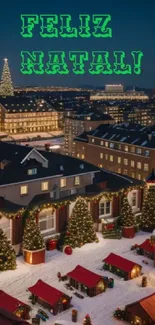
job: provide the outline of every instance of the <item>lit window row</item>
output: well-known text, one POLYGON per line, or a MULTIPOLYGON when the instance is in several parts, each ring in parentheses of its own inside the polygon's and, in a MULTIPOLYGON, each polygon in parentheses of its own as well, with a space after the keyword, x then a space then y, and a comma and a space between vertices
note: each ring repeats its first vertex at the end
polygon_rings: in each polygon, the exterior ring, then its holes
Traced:
MULTIPOLYGON (((20 188, 20 195, 27 195, 28 193, 28 185, 22 185, 20 188)), ((41 191, 48 191, 49 189, 49 182, 47 181, 43 182, 41 184, 41 191)), ((67 182, 66 178, 61 178, 60 181, 60 186, 61 188, 66 187, 67 182)), ((79 176, 75 176, 77 177, 74 177, 74 185, 77 186, 75 185, 80 185, 80 180, 79 176)))

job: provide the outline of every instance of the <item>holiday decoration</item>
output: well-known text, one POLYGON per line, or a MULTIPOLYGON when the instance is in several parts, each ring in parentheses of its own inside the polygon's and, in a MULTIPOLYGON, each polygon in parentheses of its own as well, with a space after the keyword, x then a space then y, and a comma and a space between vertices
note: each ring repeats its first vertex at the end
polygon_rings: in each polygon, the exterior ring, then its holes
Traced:
POLYGON ((127 194, 126 192, 123 199, 123 206, 122 204, 121 214, 123 230, 123 237, 128 238, 133 238, 135 235, 135 230, 134 226, 135 222, 134 217, 131 206, 129 204, 127 194))
POLYGON ((77 310, 76 309, 72 309, 72 322, 77 322, 77 310))
POLYGON ((46 244, 47 250, 52 251, 50 250, 55 250, 57 248, 58 240, 59 239, 54 238, 56 239, 49 239, 46 244))
POLYGON ((4 59, 4 65, 2 75, 1 85, 0 90, 0 94, 3 96, 12 96, 14 95, 13 91, 13 87, 11 79, 11 76, 9 68, 8 61, 7 59, 4 59))
POLYGON ((142 210, 141 223, 141 228, 145 231, 151 232, 154 230, 155 226, 155 186, 150 186, 148 190, 145 186, 145 192, 143 204, 142 210))
POLYGON ((10 244, 5 233, 4 233, 2 229, 0 229, 0 271, 13 270, 17 269, 16 268, 16 254, 13 248, 10 244))
POLYGON ((39 227, 37 226, 35 218, 28 218, 26 222, 24 231, 23 244, 23 249, 25 261, 30 264, 36 264, 43 263, 45 260, 45 244, 42 235, 41 235, 39 227))
POLYGON ((147 276, 143 276, 142 279, 142 287, 147 287, 148 283, 147 276))
POLYGON ((71 247, 69 245, 65 245, 67 246, 64 246, 63 251, 66 255, 71 255, 73 251, 71 247))
POLYGON ((93 219, 83 198, 79 198, 76 203, 72 213, 72 215, 69 220, 65 238, 65 245, 69 245, 73 248, 78 247, 80 247, 87 243, 98 242, 98 240, 95 232, 93 228, 93 219))
POLYGON ((124 320, 125 318, 125 311, 120 309, 121 308, 117 308, 114 313, 113 315, 116 319, 120 320, 124 320))
POLYGON ((87 314, 84 319, 83 325, 92 325, 90 316, 87 314))

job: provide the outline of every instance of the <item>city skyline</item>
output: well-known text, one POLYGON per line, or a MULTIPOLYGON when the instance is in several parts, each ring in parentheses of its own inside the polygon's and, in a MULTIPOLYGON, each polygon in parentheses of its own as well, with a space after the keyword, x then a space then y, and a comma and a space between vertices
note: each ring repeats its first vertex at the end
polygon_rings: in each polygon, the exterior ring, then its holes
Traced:
POLYGON ((148 1, 147 5, 132 1, 122 7, 120 1, 117 2, 111 1, 107 4, 98 2, 98 7, 93 3, 88 6, 80 0, 76 5, 69 1, 56 3, 56 0, 50 4, 47 0, 44 4, 38 3, 36 7, 34 0, 32 4, 27 0, 27 6, 20 4, 17 8, 11 3, 9 13, 4 2, 2 5, 0 14, 1 22, 0 38, 2 46, 0 53, 0 69, 2 69, 2 59, 7 57, 9 61, 14 86, 24 86, 29 85, 40 86, 38 85, 47 86, 70 86, 77 87, 80 85, 91 85, 95 87, 110 83, 128 85, 133 85, 146 88, 155 88, 155 66, 154 62, 155 46, 153 42, 154 19, 153 12, 155 5, 148 1), (144 57, 142 61, 142 74, 137 76, 133 75, 124 76, 118 75, 92 76, 87 73, 81 76, 77 76, 72 74, 61 76, 57 75, 53 76, 44 75, 40 76, 33 75, 25 76, 20 73, 20 68, 21 59, 19 53, 24 50, 42 50, 46 53, 50 50, 66 51, 75 50, 86 50, 90 53, 94 50, 98 50, 102 51, 106 50, 112 53, 116 50, 120 50, 125 51, 128 55, 133 50, 139 50, 144 53, 144 57), (30 14, 34 13, 39 14, 43 13, 47 14, 71 14, 74 22, 73 26, 78 26, 77 21, 79 14, 86 13, 90 15, 100 13, 110 14, 112 18, 111 25, 113 32, 113 37, 110 39, 95 39, 91 37, 88 39, 64 39, 60 38, 56 39, 41 39, 37 34, 31 39, 23 39, 20 34, 21 30, 21 22, 20 15, 25 13, 30 14))

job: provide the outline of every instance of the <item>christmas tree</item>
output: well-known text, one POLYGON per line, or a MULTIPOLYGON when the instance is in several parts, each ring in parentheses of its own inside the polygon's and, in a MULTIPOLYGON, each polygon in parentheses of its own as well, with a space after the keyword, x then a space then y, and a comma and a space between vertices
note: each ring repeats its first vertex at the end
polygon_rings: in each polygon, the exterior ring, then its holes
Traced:
POLYGON ((13 91, 13 87, 11 77, 10 71, 8 63, 8 60, 6 59, 4 59, 4 65, 2 75, 1 85, 0 92, 2 96, 12 96, 14 95, 13 91))
POLYGON ((83 325, 92 325, 91 320, 89 315, 87 314, 84 319, 83 325))
POLYGON ((39 228, 34 217, 33 217, 26 219, 26 222, 24 230, 23 245, 23 249, 27 249, 28 250, 33 251, 41 249, 45 247, 45 244, 39 228))
POLYGON ((4 233, 2 229, 0 229, 0 271, 12 270, 16 269, 16 254, 13 248, 10 244, 9 240, 7 238, 6 234, 4 233))
POLYGON ((145 189, 144 199, 143 204, 142 210, 141 223, 141 227, 146 230, 154 230, 155 228, 155 186, 150 186, 150 188, 149 189, 145 189))
POLYGON ((125 227, 129 227, 134 226, 135 222, 134 217, 131 206, 129 204, 127 195, 126 193, 123 199, 123 203, 121 211, 122 226, 125 227))
POLYGON ((69 245, 73 248, 78 247, 80 247, 87 243, 91 243, 95 241, 98 242, 98 240, 95 232, 93 226, 93 221, 92 217, 84 200, 85 199, 79 198, 76 203, 71 216, 68 223, 66 234, 64 242, 65 245, 69 245))

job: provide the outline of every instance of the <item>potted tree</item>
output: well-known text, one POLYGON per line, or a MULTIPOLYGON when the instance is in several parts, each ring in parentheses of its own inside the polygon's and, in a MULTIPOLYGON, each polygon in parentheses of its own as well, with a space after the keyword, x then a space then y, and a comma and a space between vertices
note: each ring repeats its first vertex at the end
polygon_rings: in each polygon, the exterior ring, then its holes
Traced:
POLYGON ((135 222, 134 217, 131 206, 129 204, 127 195, 125 195, 123 199, 123 203, 121 212, 122 224, 122 233, 123 237, 128 238, 133 238, 135 235, 135 222))
POLYGON ((29 264, 37 264, 44 263, 45 261, 45 252, 46 250, 44 240, 42 236, 39 228, 34 217, 29 217, 26 221, 25 228, 24 228, 23 247, 23 254, 25 261, 29 264))

